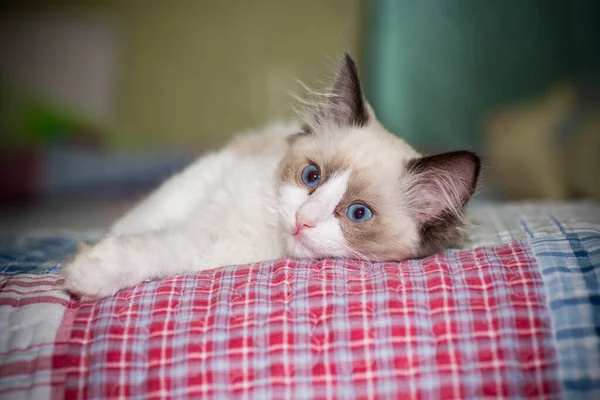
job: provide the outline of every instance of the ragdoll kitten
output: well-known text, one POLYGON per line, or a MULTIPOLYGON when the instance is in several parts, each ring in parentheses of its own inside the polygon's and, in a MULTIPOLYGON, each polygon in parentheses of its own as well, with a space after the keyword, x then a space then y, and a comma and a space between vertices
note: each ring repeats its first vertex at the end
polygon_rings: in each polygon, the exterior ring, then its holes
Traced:
POLYGON ((389 132, 380 124, 363 96, 356 66, 350 56, 345 55, 332 87, 303 126, 292 124, 271 125, 264 130, 238 137, 222 150, 203 157, 168 181, 115 224, 101 241, 93 247, 83 246, 62 272, 67 290, 88 299, 107 296, 146 280, 209 269, 225 265, 244 264, 283 257, 308 258, 344 258, 374 261, 399 261, 433 254, 460 240, 464 224, 464 208, 474 191, 479 173, 480 159, 472 152, 462 151, 423 157, 402 140, 389 132))

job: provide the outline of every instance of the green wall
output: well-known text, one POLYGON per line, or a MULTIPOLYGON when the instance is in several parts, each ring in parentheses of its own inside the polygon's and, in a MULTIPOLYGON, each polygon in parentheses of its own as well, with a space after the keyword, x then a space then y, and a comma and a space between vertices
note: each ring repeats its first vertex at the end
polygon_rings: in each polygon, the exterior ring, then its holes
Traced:
POLYGON ((437 150, 461 147, 478 147, 481 143, 483 122, 490 111, 498 106, 539 92, 555 81, 567 77, 572 70, 572 54, 569 24, 571 20, 569 2, 558 0, 488 0, 484 1, 468 0, 453 1, 371 0, 369 4, 367 59, 369 78, 366 86, 374 107, 385 124, 419 148, 437 150))

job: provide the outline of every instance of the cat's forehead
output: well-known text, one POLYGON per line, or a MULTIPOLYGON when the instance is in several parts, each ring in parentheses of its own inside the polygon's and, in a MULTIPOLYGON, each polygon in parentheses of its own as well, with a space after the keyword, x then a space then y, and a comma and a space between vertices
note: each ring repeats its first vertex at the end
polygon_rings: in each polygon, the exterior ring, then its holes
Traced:
POLYGON ((398 138, 390 134, 370 131, 362 129, 355 129, 331 133, 310 135, 294 144, 293 154, 297 157, 304 157, 318 164, 322 171, 327 175, 352 169, 352 175, 357 181, 370 182, 386 181, 402 173, 407 161, 416 156, 414 151, 398 138))

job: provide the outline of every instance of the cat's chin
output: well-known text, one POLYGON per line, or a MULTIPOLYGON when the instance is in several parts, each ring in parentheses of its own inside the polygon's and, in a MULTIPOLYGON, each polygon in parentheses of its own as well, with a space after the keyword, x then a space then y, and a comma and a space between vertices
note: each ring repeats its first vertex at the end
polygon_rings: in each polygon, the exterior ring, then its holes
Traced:
POLYGON ((292 257, 297 258, 320 258, 324 257, 322 249, 320 249, 309 239, 304 236, 300 235, 289 234, 287 240, 287 246, 288 252, 292 257))

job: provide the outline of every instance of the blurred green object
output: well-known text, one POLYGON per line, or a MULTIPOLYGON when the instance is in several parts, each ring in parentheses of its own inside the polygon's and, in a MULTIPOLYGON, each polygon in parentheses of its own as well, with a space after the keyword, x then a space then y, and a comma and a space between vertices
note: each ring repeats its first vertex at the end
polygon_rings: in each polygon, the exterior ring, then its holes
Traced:
POLYGON ((0 148, 4 149, 30 147, 38 147, 67 142, 97 141, 98 137, 94 132, 100 131, 99 124, 74 111, 34 96, 0 86, 0 132, 0 148))
POLYGON ((587 41, 590 34, 584 31, 593 18, 584 6, 591 6, 597 17, 599 7, 592 2, 552 0, 452 1, 374 0, 368 2, 369 14, 366 51, 366 85, 367 96, 384 124, 421 150, 444 150, 448 148, 479 148, 481 144, 483 125, 489 111, 500 105, 541 91, 554 82, 574 73, 583 57, 582 52, 590 53, 590 46, 585 47, 580 44, 598 43, 587 41))

